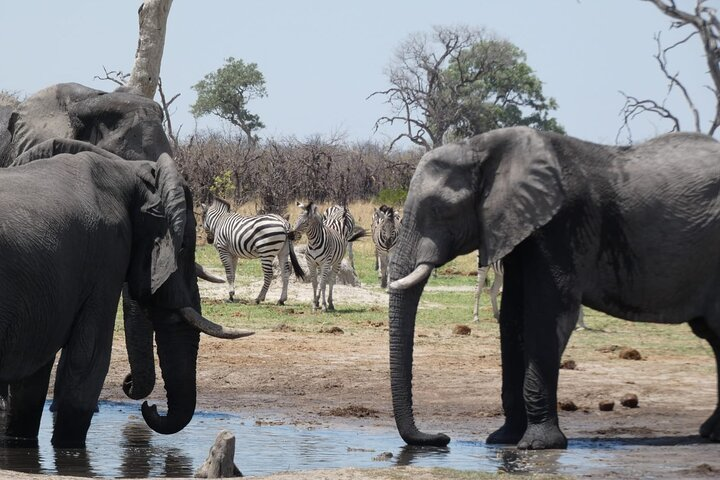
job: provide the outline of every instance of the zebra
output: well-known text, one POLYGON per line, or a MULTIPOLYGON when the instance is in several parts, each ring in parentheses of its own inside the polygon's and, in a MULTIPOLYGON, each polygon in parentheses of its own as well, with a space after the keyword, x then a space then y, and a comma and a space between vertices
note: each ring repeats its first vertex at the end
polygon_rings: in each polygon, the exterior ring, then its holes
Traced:
POLYGON ((399 213, 392 208, 384 204, 374 209, 371 227, 372 238, 375 245, 375 268, 378 272, 378 276, 380 279, 381 288, 387 288, 389 252, 397 241, 399 234, 400 222, 401 222, 399 213))
POLYGON ((290 270, 288 263, 288 253, 292 268, 297 278, 304 279, 304 273, 297 260, 292 243, 295 237, 287 220, 277 214, 268 214, 252 216, 244 216, 231 212, 229 203, 214 197, 210 206, 202 204, 203 218, 203 227, 207 236, 208 243, 213 244, 218 252, 225 271, 229 288, 229 301, 234 302, 235 286, 235 275, 238 258, 254 259, 260 258, 264 279, 262 288, 255 301, 256 305, 264 300, 273 276, 272 262, 276 256, 281 267, 282 291, 278 304, 283 305, 287 299, 288 285, 290 270))
MULTIPOLYGON (((323 215, 323 223, 336 231, 342 232, 345 237, 348 238, 355 232, 355 222, 354 218, 350 212, 346 207, 335 204, 328 207, 323 215)), ((355 272, 354 258, 352 246, 352 242, 348 241, 346 244, 346 250, 352 270, 355 272)))
POLYGON ((475 303, 473 315, 473 322, 479 322, 479 308, 481 292, 485 283, 489 270, 492 268, 494 272, 494 277, 489 294, 493 312, 493 316, 497 321, 499 318, 499 309, 497 299, 503 283, 504 268, 503 270, 502 260, 498 260, 487 266, 481 266, 479 262, 479 251, 478 254, 478 260, 477 283, 475 295, 475 303))
MULTIPOLYGON (((477 285, 475 295, 475 303, 473 315, 473 322, 479 322, 479 307, 481 292, 484 285, 488 272, 491 268, 494 272, 494 277, 489 294, 493 312, 493 317, 499 321, 499 309, 497 299, 503 284, 504 270, 502 260, 498 260, 487 266, 481 266, 478 253, 478 262, 477 285)), ((590 329, 584 323, 584 314, 582 308, 580 308, 576 325, 576 330, 590 329)))
MULTIPOLYGON (((345 221, 340 224, 345 225, 341 230, 337 230, 324 222, 316 204, 312 202, 305 204, 297 202, 295 204, 302 210, 295 224, 295 232, 300 233, 306 233, 308 241, 305 253, 313 288, 313 311, 320 307, 320 297, 322 297, 322 311, 334 311, 333 296, 333 288, 336 276, 348 242, 352 242, 366 234, 363 228, 348 230, 345 221), (318 286, 318 268, 321 274, 318 286), (326 302, 326 285, 329 290, 326 302)), ((343 218, 347 219, 350 213, 344 206, 343 218)))

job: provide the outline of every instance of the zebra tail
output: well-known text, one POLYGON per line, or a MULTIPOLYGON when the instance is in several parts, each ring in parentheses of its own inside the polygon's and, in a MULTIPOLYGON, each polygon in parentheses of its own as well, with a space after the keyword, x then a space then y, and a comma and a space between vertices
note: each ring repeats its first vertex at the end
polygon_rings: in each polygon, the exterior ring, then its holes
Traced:
POLYGON ((297 278, 304 282, 305 279, 305 273, 299 263, 297 259, 292 241, 289 241, 289 253, 292 266, 295 274, 297 278))
POLYGON ((367 235, 367 231, 364 228, 360 227, 355 227, 355 228, 350 236, 347 241, 349 242, 353 242, 367 235))

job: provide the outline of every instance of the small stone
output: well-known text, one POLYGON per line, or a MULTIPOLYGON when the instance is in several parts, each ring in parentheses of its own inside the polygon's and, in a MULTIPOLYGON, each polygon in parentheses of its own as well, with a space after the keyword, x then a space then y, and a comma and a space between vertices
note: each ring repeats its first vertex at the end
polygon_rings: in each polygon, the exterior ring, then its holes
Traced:
POLYGON ((619 358, 627 360, 642 360, 642 356, 641 355, 636 349, 630 348, 625 348, 621 349, 619 354, 619 358))
POLYGON ((578 408, 576 404, 571 400, 563 400, 565 401, 560 401, 558 402, 558 406, 561 410, 566 411, 574 411, 578 410, 578 408))
POLYGON ((571 359, 570 359, 563 361, 560 366, 560 369, 563 369, 574 370, 578 367, 575 361, 571 359))
POLYGON ((393 454, 390 452, 384 452, 372 457, 373 462, 374 461, 387 461, 393 458, 393 454))
POLYGON ((631 408, 637 408, 639 403, 639 402, 638 398, 636 394, 626 394, 621 398, 620 402, 624 407, 631 408))
POLYGON ((599 402, 599 410, 602 411, 612 411, 614 408, 615 402, 611 400, 604 400, 599 402))
POLYGON ((471 328, 465 325, 456 325, 453 329, 453 334, 458 335, 470 335, 471 333, 471 328))

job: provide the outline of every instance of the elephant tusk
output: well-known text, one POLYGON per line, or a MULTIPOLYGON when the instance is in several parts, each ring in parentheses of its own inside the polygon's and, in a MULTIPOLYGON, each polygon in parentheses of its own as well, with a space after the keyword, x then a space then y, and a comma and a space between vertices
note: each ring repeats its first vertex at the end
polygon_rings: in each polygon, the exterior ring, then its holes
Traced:
POLYGON ((256 332, 224 327, 205 318, 193 308, 189 307, 179 308, 179 312, 186 321, 197 328, 204 333, 218 338, 233 339, 252 335, 256 332))
POLYGON ((225 280, 222 278, 214 275, 205 270, 203 266, 197 263, 195 264, 196 272, 196 276, 204 280, 214 283, 225 283, 225 280))
POLYGON ((389 288, 396 290, 405 290, 419 284, 430 276, 434 267, 430 264, 426 263, 422 263, 417 266, 413 272, 402 278, 390 283, 389 288))

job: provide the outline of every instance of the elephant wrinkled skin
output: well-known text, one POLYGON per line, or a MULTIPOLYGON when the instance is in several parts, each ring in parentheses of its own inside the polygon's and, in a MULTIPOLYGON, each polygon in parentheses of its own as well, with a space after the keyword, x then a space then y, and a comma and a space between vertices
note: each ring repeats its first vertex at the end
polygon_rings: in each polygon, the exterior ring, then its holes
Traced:
MULTIPOLYGON (((161 433, 177 433, 193 417, 196 395, 195 370, 200 330, 231 339, 251 333, 226 329, 201 317, 195 266, 195 226, 191 194, 169 155, 162 155, 157 162, 130 162, 88 144, 86 151, 37 159, 26 165, 0 170, 0 202, 11 207, 0 211, 0 353, 0 381, 10 383, 10 408, 7 413, 6 440, 36 441, 50 375, 57 351, 63 349, 56 375, 54 398, 56 412, 52 442, 56 447, 82 447, 109 365, 116 311, 123 284, 145 313, 155 337, 167 397, 168 415, 159 415, 154 406, 142 405, 142 413, 149 426, 161 433)), ((82 145, 70 142, 73 152, 82 145)), ((50 139, 52 146, 64 144, 50 139)))
MULTIPOLYGON (((395 419, 401 436, 409 444, 447 445, 447 435, 423 433, 416 428, 412 406, 412 370, 414 325, 419 300, 430 272, 455 257, 479 249, 482 266, 504 257, 505 282, 499 322, 501 339, 503 426, 488 437, 488 443, 509 443, 525 449, 566 448, 567 441, 558 424, 557 407, 558 367, 582 304, 626 320, 663 323, 689 323, 695 334, 709 341, 717 360, 720 353, 720 248, 720 143, 708 136, 684 133, 668 134, 633 147, 608 147, 519 126, 490 132, 428 152, 419 163, 411 182, 404 211, 403 229, 392 259, 389 312, 391 381, 395 419)), ((700 428, 701 436, 720 442, 720 406, 700 428)))

